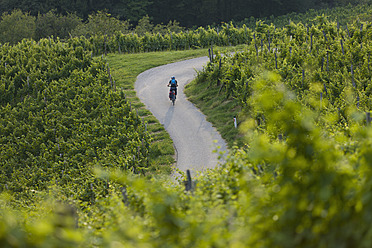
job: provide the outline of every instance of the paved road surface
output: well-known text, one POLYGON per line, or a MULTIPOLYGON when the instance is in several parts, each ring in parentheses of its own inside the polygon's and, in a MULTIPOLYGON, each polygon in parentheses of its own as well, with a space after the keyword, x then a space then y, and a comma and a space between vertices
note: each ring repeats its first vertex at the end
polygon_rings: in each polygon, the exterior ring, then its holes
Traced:
POLYGON ((216 166, 218 161, 218 154, 214 152, 219 145, 223 151, 227 150, 225 141, 221 137, 214 127, 208 122, 203 114, 193 105, 187 100, 183 92, 184 86, 192 80, 196 75, 196 70, 201 70, 203 66, 207 63, 207 57, 203 57, 174 63, 151 69, 140 74, 137 78, 135 85, 137 95, 146 106, 167 130, 173 140, 177 153, 177 167, 184 172, 188 169, 192 171, 201 171, 206 168, 212 168, 216 166), (178 95, 174 107, 168 98, 169 89, 167 86, 171 76, 175 76, 178 82, 178 95))

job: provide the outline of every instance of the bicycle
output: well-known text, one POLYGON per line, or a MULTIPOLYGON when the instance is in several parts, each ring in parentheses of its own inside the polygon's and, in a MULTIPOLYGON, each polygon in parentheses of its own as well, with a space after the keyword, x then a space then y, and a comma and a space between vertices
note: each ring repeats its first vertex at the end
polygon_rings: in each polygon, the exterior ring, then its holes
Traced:
POLYGON ((173 105, 175 105, 176 95, 175 94, 175 90, 171 88, 169 92, 169 98, 172 102, 173 105))

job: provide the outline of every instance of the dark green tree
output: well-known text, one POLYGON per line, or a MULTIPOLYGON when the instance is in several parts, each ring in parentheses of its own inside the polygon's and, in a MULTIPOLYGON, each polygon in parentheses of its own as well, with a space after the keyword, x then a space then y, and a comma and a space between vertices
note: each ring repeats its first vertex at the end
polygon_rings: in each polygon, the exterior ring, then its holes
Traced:
POLYGON ((32 16, 27 13, 24 13, 20 10, 15 10, 10 13, 3 13, 1 17, 0 28, 0 42, 3 43, 10 42, 8 43, 14 44, 20 41, 25 38, 35 38, 35 20, 36 18, 32 16))
POLYGON ((63 15, 56 13, 56 10, 52 10, 45 14, 39 14, 36 21, 36 30, 35 39, 39 39, 52 36, 54 37, 58 37, 63 39, 68 38, 71 33, 76 27, 82 23, 82 20, 75 14, 71 14, 63 15))
POLYGON ((122 19, 137 23, 141 18, 149 14, 149 9, 151 9, 151 6, 152 2, 148 0, 116 0, 110 9, 110 13, 119 18, 122 19))
POLYGON ((97 13, 89 15, 88 21, 80 25, 72 32, 73 36, 81 36, 79 35, 88 36, 92 36, 97 34, 100 35, 112 35, 116 32, 128 33, 130 26, 129 21, 121 21, 116 18, 111 16, 111 14, 102 11, 98 11, 97 13))

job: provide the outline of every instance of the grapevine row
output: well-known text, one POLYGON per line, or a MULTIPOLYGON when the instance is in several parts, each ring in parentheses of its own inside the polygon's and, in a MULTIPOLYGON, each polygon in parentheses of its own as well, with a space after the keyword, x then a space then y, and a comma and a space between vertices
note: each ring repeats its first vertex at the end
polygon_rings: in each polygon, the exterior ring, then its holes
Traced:
POLYGON ((59 41, 41 40, 40 42, 24 41, 15 46, 4 45, 0 49, 0 117, 0 163, 1 168, 0 177, 1 191, 6 189, 26 194, 31 190, 44 190, 52 183, 74 188, 83 199, 86 190, 91 191, 91 185, 100 184, 93 176, 91 169, 96 166, 121 168, 136 173, 144 173, 149 166, 148 158, 150 137, 142 120, 133 109, 123 92, 116 91, 105 62, 101 59, 94 59, 80 47, 74 48, 59 41))
MULTIPOLYGON (((345 124, 346 119, 345 112, 350 106, 350 100, 353 106, 363 112, 368 112, 371 108, 370 97, 372 93, 371 79, 372 75, 370 58, 372 47, 370 42, 372 27, 369 23, 356 23, 342 28, 334 22, 330 22, 323 17, 318 17, 316 25, 308 26, 292 23, 281 29, 261 23, 253 34, 252 42, 245 51, 228 56, 217 55, 213 62, 209 63, 200 75, 201 81, 206 80, 211 84, 218 87, 225 93, 227 98, 233 96, 247 112, 251 111, 250 97, 253 91, 252 86, 254 81, 265 71, 271 71, 277 73, 282 79, 287 87, 296 93, 298 100, 309 105, 313 108, 318 109, 320 100, 323 105, 323 110, 338 112, 340 116, 340 124, 345 124), (313 99, 317 99, 316 104, 313 99)), ((260 114, 256 113, 258 118, 260 114)))
POLYGON ((201 27, 195 30, 190 30, 177 33, 173 32, 164 35, 160 34, 144 33, 146 34, 140 36, 134 33, 130 34, 126 34, 118 33, 112 36, 102 35, 96 35, 88 38, 82 37, 74 37, 67 40, 69 44, 75 47, 82 47, 86 50, 91 51, 93 55, 99 55, 112 52, 127 53, 149 52, 156 51, 179 50, 183 50, 199 48, 206 48, 212 45, 222 46, 226 46, 242 44, 249 42, 251 39, 251 31, 247 28, 238 28, 231 24, 225 24, 220 28, 215 29, 210 27, 206 28, 201 27))

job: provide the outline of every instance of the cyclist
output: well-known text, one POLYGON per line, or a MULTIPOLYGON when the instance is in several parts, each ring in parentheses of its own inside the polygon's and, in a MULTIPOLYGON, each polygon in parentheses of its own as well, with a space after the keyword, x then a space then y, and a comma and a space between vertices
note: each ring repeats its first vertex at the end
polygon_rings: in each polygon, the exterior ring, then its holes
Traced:
POLYGON ((175 99, 177 95, 177 91, 178 83, 174 76, 172 76, 171 79, 168 84, 168 87, 172 87, 170 89, 170 91, 174 91, 175 93, 175 99))

